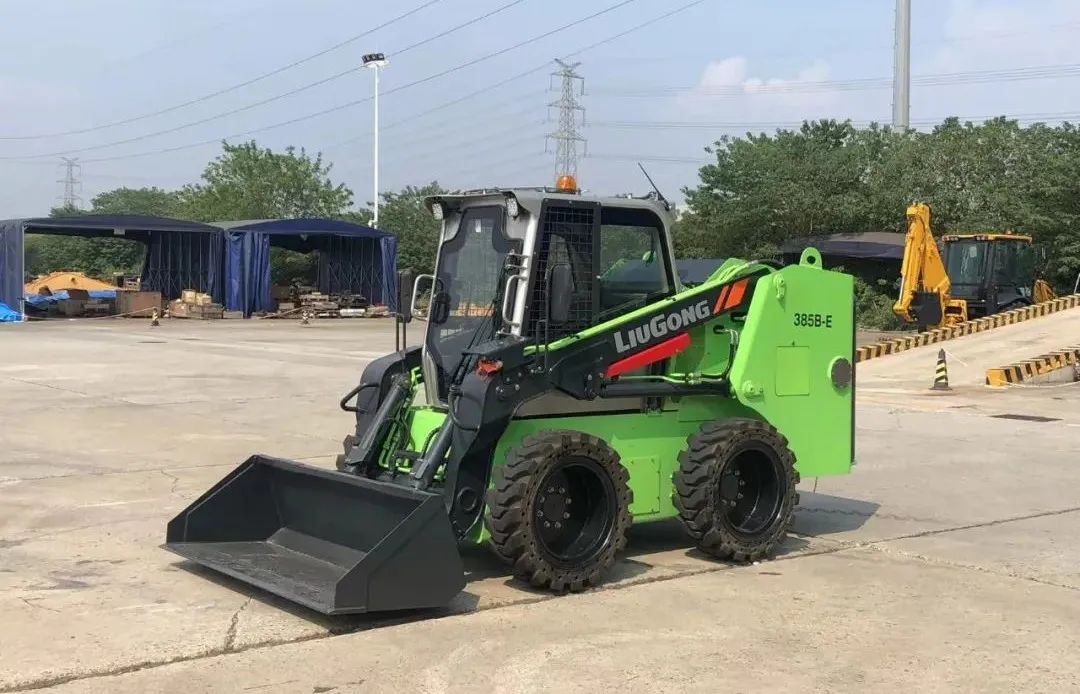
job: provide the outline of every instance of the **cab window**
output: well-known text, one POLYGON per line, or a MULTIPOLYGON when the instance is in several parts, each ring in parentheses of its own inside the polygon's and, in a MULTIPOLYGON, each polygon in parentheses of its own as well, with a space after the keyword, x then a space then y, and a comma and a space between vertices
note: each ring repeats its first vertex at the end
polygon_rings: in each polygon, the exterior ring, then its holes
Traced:
POLYGON ((593 323, 599 323, 644 306, 673 292, 665 246, 661 234, 661 222, 648 210, 612 210, 604 209, 599 232, 599 256, 596 269, 599 288, 598 314, 593 323))

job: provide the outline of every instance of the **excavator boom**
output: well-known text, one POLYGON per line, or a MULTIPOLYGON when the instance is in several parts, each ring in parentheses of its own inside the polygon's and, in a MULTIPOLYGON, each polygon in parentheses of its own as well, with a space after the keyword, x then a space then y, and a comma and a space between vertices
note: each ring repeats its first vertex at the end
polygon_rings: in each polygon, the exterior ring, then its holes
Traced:
POLYGON ((904 254, 901 269, 901 281, 900 296, 893 308, 894 313, 905 322, 918 324, 920 328, 952 323, 967 320, 967 302, 950 297, 951 283, 931 230, 929 207, 922 203, 909 206, 906 213, 907 225, 904 254))

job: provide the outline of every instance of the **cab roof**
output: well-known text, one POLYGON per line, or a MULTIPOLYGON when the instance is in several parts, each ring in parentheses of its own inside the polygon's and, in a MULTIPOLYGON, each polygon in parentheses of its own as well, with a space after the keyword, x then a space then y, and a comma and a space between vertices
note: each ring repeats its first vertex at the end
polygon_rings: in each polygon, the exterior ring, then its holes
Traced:
POLYGON ((533 214, 538 214, 544 201, 563 201, 571 204, 585 202, 597 203, 604 207, 613 207, 649 210, 662 218, 673 218, 673 213, 668 204, 653 194, 644 197, 620 196, 596 196, 564 193, 548 188, 492 188, 457 192, 443 195, 425 197, 424 204, 430 210, 432 203, 440 202, 455 210, 470 203, 502 202, 509 196, 515 197, 519 205, 533 214))

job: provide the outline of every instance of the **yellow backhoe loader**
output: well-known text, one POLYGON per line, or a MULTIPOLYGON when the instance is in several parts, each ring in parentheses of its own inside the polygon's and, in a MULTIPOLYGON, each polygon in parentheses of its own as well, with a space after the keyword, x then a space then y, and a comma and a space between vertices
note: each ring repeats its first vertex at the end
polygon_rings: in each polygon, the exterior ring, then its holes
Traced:
POLYGON ((1009 233, 986 233, 942 236, 942 253, 931 231, 929 206, 916 203, 907 209, 907 231, 902 265, 900 296, 893 308, 895 314, 904 321, 923 330, 952 325, 969 320, 1056 298, 1054 291, 1045 280, 1035 278, 1034 248, 1031 236, 1009 233))

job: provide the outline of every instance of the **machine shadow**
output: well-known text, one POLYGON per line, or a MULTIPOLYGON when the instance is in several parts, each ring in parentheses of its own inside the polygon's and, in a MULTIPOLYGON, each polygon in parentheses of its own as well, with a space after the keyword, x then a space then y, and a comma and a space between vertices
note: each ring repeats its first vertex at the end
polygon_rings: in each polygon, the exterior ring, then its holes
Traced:
MULTIPOLYGON (((472 612, 478 609, 483 589, 478 583, 494 579, 526 596, 541 598, 551 596, 551 591, 535 588, 511 575, 510 569, 497 558, 488 547, 462 543, 459 548, 465 569, 466 588, 446 608, 409 610, 372 614, 327 616, 190 561, 177 561, 173 566, 246 596, 263 604, 324 628, 330 634, 343 634, 375 628, 472 612)), ((821 537, 858 529, 874 516, 879 507, 877 503, 818 493, 802 491, 800 504, 796 509, 793 531, 776 552, 777 557, 799 553, 810 548, 812 541, 805 538, 821 537)), ((606 578, 608 584, 632 580, 656 568, 645 558, 661 552, 679 552, 688 559, 712 563, 718 568, 741 566, 737 563, 716 560, 697 549, 676 518, 635 525, 630 528, 627 546, 606 578)))
MULTIPOLYGON (((695 547, 694 542, 687 534, 677 519, 669 519, 662 521, 638 525, 631 528, 628 546, 624 556, 647 569, 652 568, 651 564, 634 558, 661 552, 682 551, 685 557, 715 564, 717 568, 741 566, 736 562, 727 562, 708 555, 695 547)), ((794 553, 807 548, 810 544, 805 539, 789 535, 776 552, 776 557, 794 553)))
POLYGON ((292 602, 242 581, 230 577, 191 561, 182 560, 172 564, 175 568, 188 572, 272 608, 321 627, 331 635, 344 634, 406 623, 443 617, 475 611, 479 597, 468 592, 468 587, 445 608, 404 610, 366 614, 328 616, 292 602))
POLYGON ((881 505, 874 502, 812 492, 802 491, 800 504, 796 509, 793 531, 802 535, 817 537, 827 537, 828 535, 856 530, 860 528, 877 513, 881 505))

